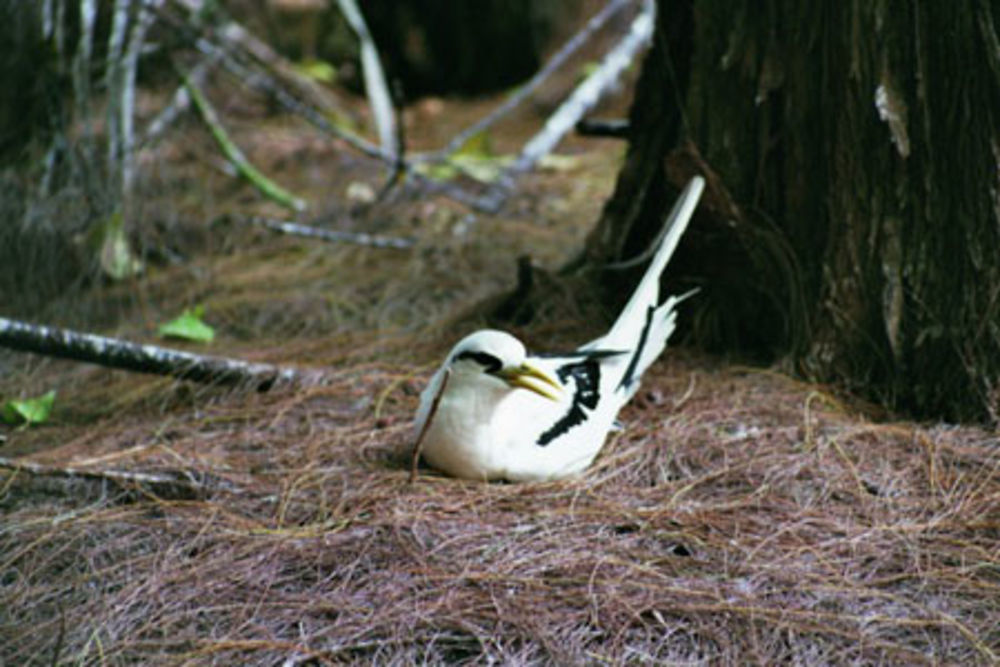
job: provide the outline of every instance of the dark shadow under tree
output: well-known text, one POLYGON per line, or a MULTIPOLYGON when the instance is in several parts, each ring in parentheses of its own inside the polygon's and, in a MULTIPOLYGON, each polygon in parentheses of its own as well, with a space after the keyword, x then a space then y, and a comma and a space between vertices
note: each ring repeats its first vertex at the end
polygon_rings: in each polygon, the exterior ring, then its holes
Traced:
MULTIPOLYGON (((688 306, 690 334, 709 349, 766 359, 785 359, 806 378, 839 384, 897 409, 935 418, 999 420, 1000 416, 1000 184, 1000 42, 993 3, 814 3, 798 0, 764 3, 707 1, 660 2, 654 45, 644 63, 632 111, 630 147, 615 191, 587 245, 586 266, 601 266, 639 253, 657 229, 678 188, 696 171, 709 177, 703 206, 668 271, 672 289, 698 283, 704 292, 688 306)), ((614 285, 617 277, 598 272, 603 284, 614 285)))

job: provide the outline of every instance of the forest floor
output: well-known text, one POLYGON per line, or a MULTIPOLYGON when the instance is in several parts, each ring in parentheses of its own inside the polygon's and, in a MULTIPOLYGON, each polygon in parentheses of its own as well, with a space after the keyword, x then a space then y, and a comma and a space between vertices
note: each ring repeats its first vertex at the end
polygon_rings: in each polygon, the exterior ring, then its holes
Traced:
MULTIPOLYGON (((678 345, 652 367, 593 468, 574 480, 516 485, 461 482, 425 470, 409 483, 410 422, 424 381, 456 339, 482 325, 498 295, 513 289, 520 255, 553 273, 577 253, 614 185, 624 143, 570 138, 559 150, 573 158, 528 176, 501 215, 479 215, 441 196, 409 195, 352 217, 346 194, 353 182, 377 189, 385 172, 295 121, 235 97, 220 108, 235 138, 260 169, 314 204, 313 214, 334 228, 414 238, 413 249, 382 249, 285 237, 225 217, 232 213, 285 216, 219 167, 221 159, 206 131, 191 117, 160 145, 143 154, 145 197, 137 205, 145 245, 170 247, 138 277, 116 284, 97 282, 50 308, 51 324, 86 323, 101 333, 226 356, 324 370, 327 384, 260 393, 216 388, 24 355, 0 356, 0 398, 59 392, 51 420, 30 428, 0 427, 0 456, 65 468, 177 476, 174 485, 0 471, 0 664, 278 664, 499 662, 504 663, 764 663, 995 664, 1000 657, 1000 448, 995 434, 972 426, 911 423, 773 369, 738 365, 678 345), (218 334, 211 346, 160 341, 156 326, 197 304, 218 334)), ((564 348, 601 332, 600 305, 548 277, 541 286, 558 291, 518 333, 535 350, 564 348)), ((497 102, 428 100, 408 108, 407 122, 416 148, 437 146, 497 102)), ((513 152, 551 109, 541 103, 514 118, 493 149, 513 152)))

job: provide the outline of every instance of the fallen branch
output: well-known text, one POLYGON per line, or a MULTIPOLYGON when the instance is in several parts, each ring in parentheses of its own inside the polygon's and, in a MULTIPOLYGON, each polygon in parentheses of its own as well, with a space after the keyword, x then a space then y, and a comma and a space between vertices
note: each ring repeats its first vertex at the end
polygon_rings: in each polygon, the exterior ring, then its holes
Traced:
POLYGON ((231 140, 210 103, 202 94, 199 88, 187 74, 182 74, 185 86, 195 106, 225 155, 241 176, 251 183, 266 196, 278 203, 299 212, 304 211, 307 207, 306 202, 283 188, 267 177, 253 166, 235 143, 231 140))
POLYGON ((139 6, 128 40, 121 64, 119 104, 119 128, 121 133, 120 174, 123 199, 126 204, 126 213, 132 208, 128 204, 132 201, 136 174, 136 151, 135 128, 136 84, 138 76, 139 60, 145 41, 146 34, 154 23, 155 15, 146 10, 146 5, 153 7, 162 4, 163 0, 144 0, 139 6))
MULTIPOLYGON (((140 142, 140 147, 146 147, 157 142, 182 113, 188 110, 191 104, 191 97, 185 84, 183 82, 176 90, 168 103, 152 121, 150 121, 140 142)), ((211 69, 218 63, 219 57, 207 57, 200 62, 189 72, 188 77, 194 84, 200 88, 211 69)))
MULTIPOLYGON (((217 58, 226 69, 239 81, 251 89, 272 98, 290 112, 299 116, 324 133, 343 141, 359 152, 369 157, 391 162, 391 158, 376 145, 330 122, 323 112, 311 106, 283 87, 269 74, 244 63, 227 49, 199 34, 181 20, 165 12, 160 12, 159 16, 163 22, 174 29, 204 55, 211 58, 217 58)), ((232 24, 224 31, 224 35, 237 35, 246 33, 239 26, 232 24)))
POLYGON ((615 14, 629 3, 628 0, 610 0, 601 10, 590 19, 584 27, 565 43, 529 81, 518 89, 506 100, 486 116, 459 133, 440 151, 422 157, 422 161, 435 161, 443 159, 460 149, 470 138, 487 129, 520 104, 528 97, 557 69, 571 56, 599 29, 615 14))
MULTIPOLYGON (((215 28, 214 33, 231 53, 237 50, 248 55, 259 66, 267 69, 271 76, 276 77, 292 88, 297 96, 308 100, 324 114, 344 116, 348 113, 331 91, 310 78, 301 74, 294 64, 278 53, 268 44, 257 37, 235 21, 227 20, 215 28)), ((192 18, 204 12, 206 3, 204 0, 172 0, 172 2, 187 12, 192 18)))
MULTIPOLYGON (((479 196, 451 183, 435 181, 415 170, 414 164, 407 160, 400 161, 383 149, 360 136, 346 130, 329 121, 325 115, 286 90, 268 74, 243 63, 225 48, 196 33, 191 27, 166 12, 155 10, 162 21, 176 30, 205 56, 218 58, 224 68, 238 80, 248 87, 272 98, 290 112, 302 118, 323 133, 340 140, 363 155, 383 162, 391 166, 402 165, 406 175, 429 192, 442 195, 478 210, 488 210, 488 203, 479 196)), ((233 24, 227 32, 235 32, 238 27, 233 24)), ((185 3, 191 0, 178 0, 185 3)))
POLYGON ((387 156, 394 159, 399 155, 401 148, 397 143, 395 125, 402 122, 401 118, 397 118, 386 80, 374 42, 359 8, 355 0, 337 0, 341 12, 359 39, 360 43, 360 54, 364 83, 382 148, 387 156))
POLYGON ((33 477, 105 483, 109 483, 125 491, 138 490, 160 497, 174 499, 191 499, 203 497, 216 490, 237 491, 236 487, 217 477, 189 471, 159 473, 139 472, 119 470, 96 470, 54 466, 23 460, 0 457, 0 469, 11 470, 13 477, 3 484, 5 488, 13 482, 13 478, 23 473, 33 477))
POLYGON ((240 219, 247 222, 263 226, 280 233, 319 239, 332 242, 344 242, 379 248, 387 248, 406 249, 412 247, 414 243, 413 239, 393 237, 382 237, 363 233, 332 230, 257 216, 240 219))
POLYGON ((322 375, 317 371, 307 371, 220 357, 207 356, 75 331, 26 323, 0 317, 0 346, 20 351, 84 362, 125 370, 169 376, 197 382, 224 385, 252 385, 259 391, 267 391, 276 384, 313 384, 321 381, 322 375))
POLYGON ((407 169, 406 158, 406 145, 405 124, 403 118, 403 109, 404 97, 401 82, 397 79, 393 81, 392 100, 397 120, 396 127, 396 141, 397 158, 391 169, 390 173, 385 182, 375 196, 374 203, 383 202, 392 190, 401 183, 407 169))
MULTIPOLYGON (((200 34, 180 19, 163 10, 154 10, 165 24, 176 30, 178 34, 205 56, 216 59, 243 85, 273 99, 290 112, 298 116, 323 133, 341 140, 362 154, 380 160, 390 160, 379 147, 363 138, 330 122, 324 112, 315 108, 284 88, 271 74, 260 70, 259 58, 251 65, 245 63, 229 49, 220 45, 200 34)), ((238 25, 230 22, 222 31, 221 37, 231 45, 237 37, 250 35, 238 25)), ((187 9, 192 0, 176 0, 187 9)), ((236 46, 246 46, 237 41, 236 46)), ((251 44, 256 44, 258 40, 253 39, 251 44)))
POLYGON ((618 80, 640 49, 647 44, 651 38, 655 21, 655 0, 644 0, 643 9, 633 22, 627 34, 605 57, 598 68, 578 86, 569 97, 547 121, 544 127, 526 144, 513 164, 509 166, 482 200, 487 211, 499 210, 512 188, 516 177, 532 168, 538 160, 551 151, 555 146, 618 80))

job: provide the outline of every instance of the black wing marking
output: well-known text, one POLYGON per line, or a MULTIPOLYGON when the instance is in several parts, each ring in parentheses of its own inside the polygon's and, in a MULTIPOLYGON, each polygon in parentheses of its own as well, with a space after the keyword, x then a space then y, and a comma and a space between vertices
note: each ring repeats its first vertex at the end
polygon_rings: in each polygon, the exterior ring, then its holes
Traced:
POLYGON ((594 409, 598 405, 600 398, 599 387, 601 371, 597 356, 580 362, 570 363, 558 368, 556 373, 560 381, 565 385, 572 377, 576 386, 571 405, 566 414, 557 421, 547 430, 541 434, 537 441, 538 446, 545 446, 572 428, 584 422, 588 415, 583 408, 594 409))
POLYGON ((569 352, 554 352, 532 353, 535 357, 551 359, 566 358, 564 359, 598 360, 614 356, 627 354, 628 350, 591 349, 589 350, 576 350, 569 352))
POLYGON ((652 322, 652 318, 656 308, 650 305, 647 310, 645 323, 641 331, 640 336, 632 357, 620 382, 617 389, 628 388, 634 380, 633 375, 639 360, 644 349, 652 322))

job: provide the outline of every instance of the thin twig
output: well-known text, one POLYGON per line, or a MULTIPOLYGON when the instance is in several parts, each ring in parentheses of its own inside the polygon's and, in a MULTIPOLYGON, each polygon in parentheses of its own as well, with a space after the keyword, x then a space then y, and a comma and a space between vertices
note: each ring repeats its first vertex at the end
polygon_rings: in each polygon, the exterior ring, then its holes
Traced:
POLYGON ((122 90, 125 76, 122 56, 128 23, 128 17, 131 0, 115 0, 113 7, 111 27, 108 40, 105 69, 105 85, 108 92, 107 127, 108 153, 107 157, 108 165, 113 169, 120 168, 121 136, 121 120, 122 90))
POLYGON ((408 480, 411 484, 415 482, 417 477, 418 465, 424 439, 435 416, 441 400, 448 383, 451 373, 451 369, 445 369, 442 379, 441 385, 431 404, 429 411, 415 442, 413 446, 410 473, 408 480))
POLYGON ((319 239, 332 242, 343 242, 379 248, 387 248, 406 249, 414 246, 414 240, 406 238, 376 236, 365 233, 332 230, 286 221, 279 220, 258 216, 252 216, 240 219, 247 222, 260 225, 277 232, 289 235, 301 236, 319 239))
POLYGON ((89 481, 108 482, 122 489, 138 488, 160 496, 173 497, 200 497, 212 490, 224 488, 229 491, 238 490, 220 478, 190 471, 185 471, 166 473, 155 473, 118 470, 97 470, 55 466, 17 459, 0 457, 0 468, 12 471, 14 475, 25 473, 33 477, 39 477, 89 481))
POLYGON ((397 158, 387 179, 376 195, 374 203, 382 202, 395 187, 402 181, 402 177, 406 174, 406 147, 405 124, 403 116, 403 110, 404 96, 401 83, 397 78, 393 83, 393 103, 397 121, 396 126, 396 136, 397 158))
POLYGON ((207 356, 150 345, 144 345, 118 339, 64 329, 36 325, 0 317, 0 347, 132 371, 170 376, 197 382, 227 385, 251 384, 261 391, 266 391, 276 384, 317 384, 323 377, 320 373, 220 357, 207 356))
MULTIPOLYGON (((286 90, 269 75, 243 63, 225 48, 194 32, 188 25, 167 13, 159 11, 159 17, 185 37, 204 55, 218 57, 223 66, 239 81, 250 88, 271 97, 293 114, 298 115, 323 133, 340 140, 363 155, 393 166, 397 162, 396 158, 369 141, 330 122, 324 114, 308 105, 286 90)), ((440 194, 477 210, 489 210, 491 202, 454 184, 436 181, 417 171, 411 161, 405 159, 403 163, 408 177, 431 193, 440 194)))
POLYGON ((304 211, 307 207, 307 203, 268 178, 251 164, 236 144, 231 140, 211 105, 197 86, 186 73, 182 73, 184 83, 196 108, 227 158, 241 176, 251 183, 266 196, 278 203, 299 212, 304 211))
MULTIPOLYGON (((262 67, 293 88, 298 96, 307 98, 324 113, 342 115, 347 113, 331 91, 298 71, 295 65, 273 49, 271 45, 256 36, 238 23, 230 19, 212 26, 216 38, 226 45, 226 50, 234 57, 245 56, 252 60, 255 66, 262 67)), ((170 0, 188 13, 192 24, 202 23, 197 17, 203 14, 207 4, 216 0, 170 0)))
POLYGON ((355 0, 337 0, 340 10, 360 41, 360 56, 365 87, 383 151, 390 157, 394 158, 399 155, 401 147, 396 144, 396 123, 401 121, 396 117, 390 93, 375 44, 361 12, 355 0))
POLYGON ((91 76, 91 58, 93 51, 94 28, 97 16, 97 0, 80 0, 80 34, 78 40, 77 49, 73 64, 73 76, 74 100, 77 111, 82 119, 83 136, 89 142, 93 135, 93 129, 90 110, 91 76))
MULTIPOLYGON (((183 82, 177 88, 167 104, 154 119, 150 121, 140 142, 141 148, 156 143, 182 113, 189 109, 191 104, 191 98, 183 82)), ((219 56, 203 58, 189 73, 188 78, 196 85, 201 87, 210 71, 218 64, 219 56)))
POLYGON ((138 15, 133 24, 126 50, 123 55, 121 67, 121 82, 119 116, 119 127, 121 132, 120 161, 122 197, 125 204, 124 210, 128 213, 131 209, 130 205, 135 177, 135 90, 140 54, 143 46, 146 33, 155 19, 155 15, 146 9, 146 5, 155 6, 162 4, 163 0, 144 0, 139 4, 138 15))
MULTIPOLYGON (((231 49, 218 44, 194 31, 190 26, 168 12, 158 11, 158 15, 165 24, 170 26, 186 39, 199 51, 206 56, 218 58, 222 65, 242 84, 272 98, 292 113, 301 117, 322 132, 343 141, 362 154, 391 163, 392 159, 377 146, 361 137, 342 128, 329 121, 323 112, 314 108, 280 85, 271 75, 243 62, 231 49)), ((246 34, 239 26, 232 24, 222 32, 221 37, 246 34)), ((188 0, 184 0, 185 7, 188 0)))

